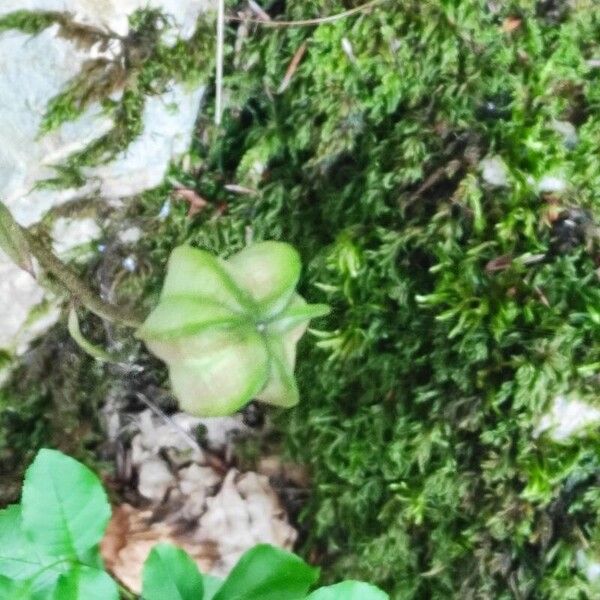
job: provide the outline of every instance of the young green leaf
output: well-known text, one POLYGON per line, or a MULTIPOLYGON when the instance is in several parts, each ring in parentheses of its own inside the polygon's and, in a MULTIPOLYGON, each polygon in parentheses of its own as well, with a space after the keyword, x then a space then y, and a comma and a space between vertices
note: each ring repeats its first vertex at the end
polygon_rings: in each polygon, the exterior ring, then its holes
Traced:
MULTIPOLYGON (((4 510, 0 511, 0 575, 19 582, 20 586, 14 587, 23 590, 23 599, 31 600, 38 597, 47 598, 52 591, 60 574, 68 568, 68 563, 48 554, 45 549, 36 547, 24 533, 23 528, 21 506, 13 505, 4 510)), ((5 596, 0 595, 3 600, 5 596)))
POLYGON ((222 305, 212 300, 189 296, 173 296, 163 299, 149 316, 137 333, 138 337, 145 340, 166 341, 179 337, 195 335, 210 328, 229 327, 238 325, 244 321, 241 315, 222 305))
POLYGON ((0 512, 0 575, 15 579, 26 579, 36 573, 43 566, 32 550, 31 545, 22 531, 21 507, 17 505, 12 505, 0 512))
POLYGON ((274 241, 267 241, 251 245, 229 258, 225 263, 228 270, 241 288, 248 291, 259 307, 259 317, 268 318, 282 310, 288 303, 300 278, 301 268, 300 256, 294 248, 288 244, 274 241))
POLYGON ((331 308, 327 305, 321 304, 307 304, 305 300, 300 296, 296 294, 286 308, 269 323, 269 331, 283 333, 295 329, 299 327, 303 327, 298 338, 299 339, 308 325, 309 321, 312 319, 329 314, 331 308))
POLYGON ((31 600, 31 587, 29 581, 17 581, 4 576, 0 576, 0 597, 3 600, 31 600))
POLYGON ((84 560, 88 552, 100 542, 110 516, 110 507, 101 483, 93 472, 75 460, 54 450, 41 449, 26 474, 22 497, 22 512, 23 530, 30 540, 47 555, 57 559, 84 560))
POLYGON ((67 325, 69 334, 75 343, 86 353, 97 360, 104 362, 117 362, 116 357, 112 356, 103 349, 87 340, 81 332, 77 313, 75 308, 71 307, 68 317, 67 325))
POLYGON ((249 246, 225 262, 204 251, 185 246, 177 248, 172 252, 160 301, 137 333, 153 353, 168 364, 172 388, 184 410, 198 416, 219 416, 233 413, 254 398, 279 406, 289 407, 298 403, 298 392, 294 375, 297 342, 304 333, 311 318, 328 313, 328 307, 321 305, 308 305, 294 290, 300 275, 300 257, 293 247, 279 242, 263 242, 249 246))
POLYGON ((211 329, 192 337, 183 338, 172 344, 153 342, 149 342, 148 346, 157 356, 170 361, 170 377, 174 393, 179 400, 183 409, 192 414, 200 414, 206 416, 215 416, 232 413, 238 410, 262 389, 268 377, 268 357, 266 349, 259 334, 252 328, 246 326, 234 329, 211 329))
POLYGON ((213 600, 216 594, 223 584, 223 580, 217 577, 212 576, 203 574, 202 576, 204 588, 204 596, 201 600, 213 600))
POLYGON ((60 576, 54 593, 53 600, 119 600, 119 593, 117 585, 106 572, 85 566, 81 565, 76 565, 67 572, 60 576))
POLYGON ((209 299, 234 311, 245 310, 254 311, 254 304, 249 295, 238 287, 224 265, 223 261, 205 251, 187 246, 180 246, 173 251, 169 259, 168 269, 160 299, 184 296, 209 299))
POLYGON ((294 376, 295 350, 295 343, 286 348, 280 337, 268 335, 265 339, 269 355, 270 363, 270 369, 269 378, 266 385, 260 392, 256 394, 256 399, 266 403, 287 408, 295 406, 299 400, 299 393, 294 376))
POLYGON ((298 600, 306 596, 307 592, 317 579, 319 575, 319 570, 308 565, 298 556, 266 544, 256 546, 244 554, 233 569, 230 574, 212 600, 298 600))
POLYGON ((4 204, 0 201, 0 249, 4 251, 14 263, 21 268, 33 274, 33 267, 28 244, 24 234, 19 225, 14 219, 11 213, 4 204))
POLYGON ((166 544, 159 544, 153 548, 144 565, 143 574, 143 600, 205 600, 203 579, 194 561, 182 550, 174 546, 166 544))
POLYGON ((51 557, 46 557, 35 548, 23 531, 23 524, 21 506, 13 505, 0 511, 0 574, 13 579, 23 580, 32 577, 56 560, 51 557))
POLYGON ((346 581, 331 586, 320 588, 309 595, 305 600, 389 600, 389 595, 376 587, 366 583, 355 581, 346 581))

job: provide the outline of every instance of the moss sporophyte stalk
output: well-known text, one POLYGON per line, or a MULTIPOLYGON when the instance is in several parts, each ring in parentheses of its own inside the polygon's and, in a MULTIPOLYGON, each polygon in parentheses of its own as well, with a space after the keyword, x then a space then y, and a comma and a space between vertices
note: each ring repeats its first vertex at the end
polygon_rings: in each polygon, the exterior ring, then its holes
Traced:
POLYGON ((186 246, 177 247, 172 253, 159 303, 137 333, 152 352, 167 363, 173 390, 183 409, 194 415, 211 416, 232 414, 253 398, 276 406, 291 407, 298 403, 299 395, 294 376, 297 343, 306 330, 310 319, 327 314, 330 309, 325 305, 309 305, 295 290, 301 271, 300 257, 293 247, 285 243, 269 241, 251 245, 226 260, 222 260, 205 251, 186 246))

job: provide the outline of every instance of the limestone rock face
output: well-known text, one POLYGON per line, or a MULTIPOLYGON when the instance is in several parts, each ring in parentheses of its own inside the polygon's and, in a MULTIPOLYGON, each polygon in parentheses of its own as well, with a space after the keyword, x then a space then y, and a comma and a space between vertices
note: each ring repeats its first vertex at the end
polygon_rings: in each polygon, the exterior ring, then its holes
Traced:
MULTIPOLYGON (((36 188, 36 183, 57 175, 53 166, 62 164, 71 155, 108 132, 113 125, 111 118, 103 113, 99 103, 90 105, 79 117, 44 135, 40 135, 40 126, 50 100, 58 94, 81 72, 82 66, 88 59, 120 51, 121 38, 129 32, 129 17, 140 8, 157 8, 169 17, 161 41, 170 45, 179 38, 189 38, 194 32, 198 17, 214 5, 214 1, 204 0, 4 0, 0 4, 0 19, 15 11, 41 11, 64 12, 75 23, 93 27, 115 37, 107 48, 86 47, 62 36, 58 25, 52 25, 34 36, 14 29, 0 32, 0 197, 21 224, 30 225, 38 221, 51 208, 73 199, 91 195, 113 200, 133 195, 160 184, 171 160, 187 151, 204 92, 202 83, 192 87, 173 81, 162 94, 148 97, 144 106, 142 131, 129 147, 108 163, 85 170, 86 183, 78 188, 54 190, 36 188)), ((43 293, 29 275, 20 273, 0 251, 0 308, 0 348, 12 351, 23 348, 22 328, 32 308, 41 301, 43 293)), ((84 232, 94 230, 86 222, 80 229, 74 224, 69 229, 74 238, 60 240, 60 245, 67 247, 88 242, 84 232)))

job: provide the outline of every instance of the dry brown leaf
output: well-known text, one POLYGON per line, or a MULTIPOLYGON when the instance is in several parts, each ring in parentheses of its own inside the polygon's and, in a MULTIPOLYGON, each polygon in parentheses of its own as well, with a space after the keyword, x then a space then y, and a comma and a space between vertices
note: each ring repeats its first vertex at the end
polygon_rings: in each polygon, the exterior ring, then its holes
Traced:
POLYGON ((505 19, 502 24, 502 31, 506 33, 511 33, 519 29, 522 23, 522 19, 512 16, 505 19))
POLYGON ((136 593, 141 593, 143 565, 152 548, 158 543, 170 543, 183 549, 193 558, 201 571, 205 573, 211 571, 218 557, 214 543, 208 541, 200 543, 192 541, 186 533, 179 533, 177 526, 161 521, 153 521, 153 511, 138 510, 127 503, 114 508, 113 514, 100 547, 102 557, 106 565, 107 570, 125 586, 136 593))
POLYGON ((178 198, 183 200, 189 203, 188 217, 193 217, 204 209, 209 203, 194 190, 190 188, 178 188, 174 191, 174 195, 178 198))
MULTIPOLYGON (((101 546, 102 555, 109 571, 126 586, 136 592, 140 590, 143 564, 152 548, 158 543, 169 543, 182 548, 191 555, 203 572, 225 576, 243 553, 258 543, 269 543, 291 550, 298 533, 289 523, 285 509, 267 477, 253 472, 240 473, 219 457, 229 446, 233 437, 249 430, 240 417, 196 419, 180 413, 170 416, 168 422, 148 410, 138 415, 135 424, 137 431, 129 448, 131 479, 130 484, 136 491, 134 504, 143 496, 152 503, 143 503, 144 510, 125 503, 116 507, 101 546), (189 434, 201 422, 205 427, 204 447, 190 446, 189 434)), ((270 466, 288 480, 287 470, 274 463, 270 466)))
POLYGON ((271 479, 272 478, 288 481, 300 488, 308 488, 310 485, 310 476, 305 466, 297 464, 282 461, 281 457, 273 455, 261 458, 257 469, 259 473, 271 479))
POLYGON ((506 254, 490 260, 486 265, 485 270, 489 273, 506 270, 512 264, 513 258, 511 254, 506 254))

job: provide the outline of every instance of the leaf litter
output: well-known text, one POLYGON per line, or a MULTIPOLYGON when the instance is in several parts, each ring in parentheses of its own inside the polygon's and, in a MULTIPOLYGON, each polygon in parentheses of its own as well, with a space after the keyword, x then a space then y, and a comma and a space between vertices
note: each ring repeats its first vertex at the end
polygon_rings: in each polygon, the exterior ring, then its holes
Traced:
POLYGON ((120 582, 135 592, 141 591, 143 563, 156 543, 171 543, 187 551, 203 572, 225 577, 244 552, 258 543, 267 543, 289 550, 293 550, 298 534, 288 517, 286 509, 276 489, 288 476, 295 479, 298 487, 307 485, 306 475, 300 470, 285 472, 277 459, 261 459, 257 468, 261 472, 243 471, 236 467, 232 451, 232 441, 261 434, 245 424, 241 414, 231 417, 202 419, 179 413, 168 416, 159 410, 146 409, 136 414, 116 410, 115 405, 108 402, 104 412, 107 432, 116 450, 116 462, 120 467, 114 487, 123 501, 116 505, 100 550, 107 568, 120 582), (203 433, 200 443, 194 437, 200 429, 203 433))

